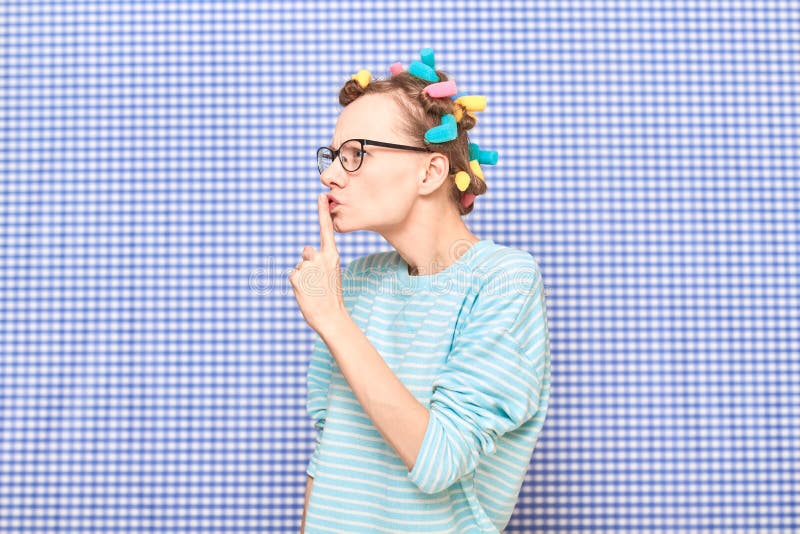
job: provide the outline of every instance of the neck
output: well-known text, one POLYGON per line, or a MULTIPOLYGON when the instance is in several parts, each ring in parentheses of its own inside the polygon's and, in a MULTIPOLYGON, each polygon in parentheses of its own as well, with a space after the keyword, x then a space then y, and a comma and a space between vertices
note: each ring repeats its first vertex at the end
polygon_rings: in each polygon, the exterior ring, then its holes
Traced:
POLYGON ((438 273, 451 265, 475 243, 480 240, 467 228, 455 206, 447 205, 448 209, 442 208, 440 203, 423 201, 416 204, 402 224, 395 228, 384 230, 381 234, 407 263, 410 275, 426 276, 438 273))

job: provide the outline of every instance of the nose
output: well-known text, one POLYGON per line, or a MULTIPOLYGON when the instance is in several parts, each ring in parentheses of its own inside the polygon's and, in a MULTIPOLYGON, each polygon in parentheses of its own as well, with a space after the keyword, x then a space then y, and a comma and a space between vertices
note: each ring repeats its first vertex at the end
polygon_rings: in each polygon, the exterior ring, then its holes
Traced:
POLYGON ((320 176, 321 183, 330 189, 332 189, 334 184, 338 186, 340 189, 345 187, 349 178, 341 164, 340 160, 334 157, 334 161, 324 170, 320 176))

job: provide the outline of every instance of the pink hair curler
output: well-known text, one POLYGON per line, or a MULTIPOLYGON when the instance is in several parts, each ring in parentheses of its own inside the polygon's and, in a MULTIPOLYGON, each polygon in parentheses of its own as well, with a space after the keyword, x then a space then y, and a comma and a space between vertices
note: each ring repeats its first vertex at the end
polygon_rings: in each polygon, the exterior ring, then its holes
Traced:
POLYGON ((450 97, 456 93, 456 86, 455 81, 451 80, 431 84, 426 86, 424 90, 427 94, 434 98, 450 97))

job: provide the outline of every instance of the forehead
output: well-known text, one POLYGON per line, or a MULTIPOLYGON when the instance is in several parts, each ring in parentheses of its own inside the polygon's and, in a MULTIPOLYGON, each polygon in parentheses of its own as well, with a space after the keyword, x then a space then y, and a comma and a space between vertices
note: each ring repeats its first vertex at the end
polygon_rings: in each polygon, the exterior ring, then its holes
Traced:
POLYGON ((360 97, 345 107, 339 115, 333 136, 332 146, 337 147, 346 140, 354 138, 364 138, 376 140, 396 140, 398 136, 396 125, 401 110, 399 106, 390 95, 382 94, 368 94, 360 97))

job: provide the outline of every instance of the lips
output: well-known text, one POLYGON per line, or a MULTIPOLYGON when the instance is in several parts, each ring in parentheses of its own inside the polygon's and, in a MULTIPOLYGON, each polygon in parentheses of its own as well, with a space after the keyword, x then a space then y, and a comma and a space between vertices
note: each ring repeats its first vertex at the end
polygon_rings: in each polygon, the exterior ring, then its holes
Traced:
POLYGON ((329 203, 329 209, 332 210, 341 203, 334 197, 335 196, 329 194, 327 196, 329 203))

